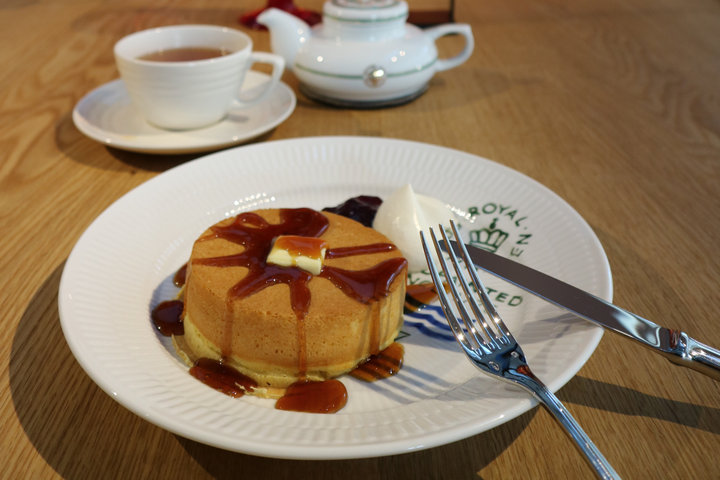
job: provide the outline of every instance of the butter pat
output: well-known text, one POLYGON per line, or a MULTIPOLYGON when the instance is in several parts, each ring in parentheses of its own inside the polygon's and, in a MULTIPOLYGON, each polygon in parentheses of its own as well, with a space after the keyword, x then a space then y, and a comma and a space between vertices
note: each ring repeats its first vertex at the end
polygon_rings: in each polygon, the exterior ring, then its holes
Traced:
POLYGON ((327 249, 327 242, 317 237, 310 237, 287 235, 281 235, 276 238, 272 248, 266 260, 267 263, 287 267, 295 266, 315 275, 320 274, 327 249))

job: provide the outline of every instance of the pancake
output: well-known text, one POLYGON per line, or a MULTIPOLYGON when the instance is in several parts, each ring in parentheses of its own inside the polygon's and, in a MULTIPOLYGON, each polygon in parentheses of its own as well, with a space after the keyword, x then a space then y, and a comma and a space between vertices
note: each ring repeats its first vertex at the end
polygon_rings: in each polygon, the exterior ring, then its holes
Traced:
POLYGON ((273 397, 281 395, 284 389, 299 380, 321 381, 342 375, 390 345, 396 337, 402 324, 407 271, 407 263, 402 254, 384 235, 355 221, 335 214, 307 209, 265 209, 241 214, 213 225, 196 240, 188 265, 184 296, 184 350, 191 362, 203 357, 221 361, 257 382, 256 394, 273 397), (268 264, 267 257, 274 242, 281 234, 322 238, 328 248, 319 274, 314 274, 299 267, 268 264))

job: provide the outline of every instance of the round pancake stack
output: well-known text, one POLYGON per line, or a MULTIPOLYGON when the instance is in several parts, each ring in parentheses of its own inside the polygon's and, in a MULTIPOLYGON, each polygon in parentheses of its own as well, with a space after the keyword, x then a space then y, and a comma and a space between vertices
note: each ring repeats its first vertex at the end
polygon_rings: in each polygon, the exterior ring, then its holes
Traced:
POLYGON ((205 357, 221 361, 258 382, 255 393, 263 396, 278 397, 286 387, 299 380, 319 381, 335 377, 349 371, 393 343, 402 324, 408 262, 384 235, 355 221, 335 214, 307 209, 265 209, 241 214, 213 225, 195 241, 189 263, 184 294, 184 349, 191 360, 205 357), (297 235, 322 238, 328 247, 320 274, 313 274, 294 266, 279 266, 267 263, 266 259, 274 241, 280 235, 297 235))

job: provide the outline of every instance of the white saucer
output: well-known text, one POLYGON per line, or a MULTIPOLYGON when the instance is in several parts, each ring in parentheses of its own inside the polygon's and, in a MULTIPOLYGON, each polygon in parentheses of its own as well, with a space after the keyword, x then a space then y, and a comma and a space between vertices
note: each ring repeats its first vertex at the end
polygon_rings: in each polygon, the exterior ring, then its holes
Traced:
MULTIPOLYGON (((285 84, 281 82, 276 86, 266 100, 240 111, 232 112, 221 122, 204 128, 185 131, 164 130, 147 123, 133 107, 122 80, 118 79, 98 87, 89 93, 78 102, 73 111, 73 120, 77 128, 88 137, 115 148, 132 151, 157 154, 174 154, 200 152, 218 149, 248 141, 272 129, 289 117, 296 105, 296 98, 292 90, 285 84)), ((260 72, 248 71, 243 88, 256 88, 269 80, 269 76, 260 72)))

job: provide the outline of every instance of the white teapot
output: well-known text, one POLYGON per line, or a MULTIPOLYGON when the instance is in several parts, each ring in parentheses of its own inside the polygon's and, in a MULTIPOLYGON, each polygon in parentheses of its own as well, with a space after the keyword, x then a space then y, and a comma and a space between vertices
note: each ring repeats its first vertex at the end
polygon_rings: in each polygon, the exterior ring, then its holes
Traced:
POLYGON ((435 72, 451 69, 463 63, 472 53, 474 42, 471 29, 468 24, 444 24, 423 30, 407 23, 408 4, 401 0, 328 0, 323 6, 323 22, 313 27, 294 16, 274 8, 266 9, 256 20, 270 30, 272 51, 285 58, 287 67, 299 78, 301 91, 311 98, 335 105, 355 107, 374 107, 400 104, 414 99, 423 93, 435 72), (464 37, 465 45, 462 51, 452 58, 439 59, 435 43, 438 37, 456 33, 464 37))

